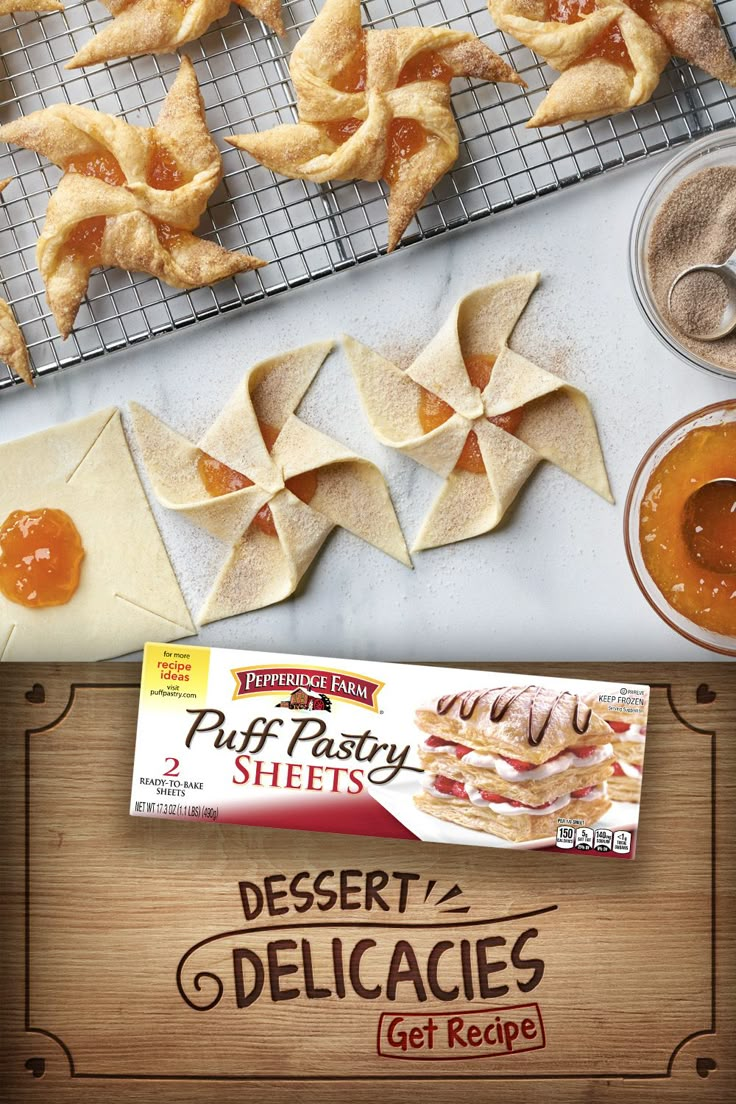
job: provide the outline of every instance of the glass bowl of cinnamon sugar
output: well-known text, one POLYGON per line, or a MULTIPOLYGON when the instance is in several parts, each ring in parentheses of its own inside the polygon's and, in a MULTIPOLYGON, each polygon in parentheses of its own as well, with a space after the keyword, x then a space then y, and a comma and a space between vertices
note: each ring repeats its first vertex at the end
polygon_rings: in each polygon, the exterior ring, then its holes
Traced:
POLYGON ((698 139, 672 158, 655 177, 643 195, 635 216, 630 239, 630 273, 636 301, 650 327, 666 347, 692 366, 736 380, 736 332, 715 341, 704 341, 690 334, 708 332, 723 310, 725 287, 718 277, 706 272, 685 279, 669 304, 669 292, 675 278, 692 264, 723 264, 736 248, 736 127, 698 139))

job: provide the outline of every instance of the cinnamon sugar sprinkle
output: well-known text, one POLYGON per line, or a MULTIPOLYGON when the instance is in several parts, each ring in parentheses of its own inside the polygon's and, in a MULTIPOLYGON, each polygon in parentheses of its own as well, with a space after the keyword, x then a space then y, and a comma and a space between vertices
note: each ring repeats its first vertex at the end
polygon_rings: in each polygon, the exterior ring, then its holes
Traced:
POLYGON ((706 342, 691 336, 686 331, 707 332, 720 317, 724 304, 722 281, 716 276, 702 273, 682 281, 673 298, 671 312, 668 305, 669 290, 676 276, 686 268, 697 263, 722 264, 736 248, 736 166, 723 165, 704 169, 683 180, 662 203, 652 225, 647 252, 647 269, 652 295, 662 318, 668 321, 673 335, 683 346, 700 358, 727 370, 736 371, 736 332, 716 341, 706 342))

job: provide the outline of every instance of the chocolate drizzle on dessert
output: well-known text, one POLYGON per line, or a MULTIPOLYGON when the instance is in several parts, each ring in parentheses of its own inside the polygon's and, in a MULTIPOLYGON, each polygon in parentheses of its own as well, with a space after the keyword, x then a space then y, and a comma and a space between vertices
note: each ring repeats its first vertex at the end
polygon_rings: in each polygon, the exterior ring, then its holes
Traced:
POLYGON ((494 723, 501 722, 514 703, 527 695, 529 699, 527 729, 527 738, 530 746, 537 747, 543 740, 555 711, 568 697, 573 704, 572 726, 576 734, 582 735, 589 730, 593 712, 578 696, 566 690, 551 698, 551 691, 530 684, 522 688, 508 687, 477 691, 468 691, 458 694, 444 696, 439 699, 436 707, 438 715, 444 716, 458 703, 458 717, 464 721, 470 720, 481 703, 488 703, 489 720, 494 723))

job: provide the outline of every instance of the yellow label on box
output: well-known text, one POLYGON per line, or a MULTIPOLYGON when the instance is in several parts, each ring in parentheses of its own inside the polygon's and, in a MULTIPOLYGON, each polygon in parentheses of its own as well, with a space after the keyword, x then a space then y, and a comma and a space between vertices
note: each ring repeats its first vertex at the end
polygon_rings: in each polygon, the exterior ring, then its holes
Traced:
POLYGON ((183 647, 176 645, 148 644, 145 649, 141 685, 141 705, 148 707, 161 707, 179 710, 183 703, 194 704, 205 700, 209 678, 210 652, 209 648, 193 647, 183 647))

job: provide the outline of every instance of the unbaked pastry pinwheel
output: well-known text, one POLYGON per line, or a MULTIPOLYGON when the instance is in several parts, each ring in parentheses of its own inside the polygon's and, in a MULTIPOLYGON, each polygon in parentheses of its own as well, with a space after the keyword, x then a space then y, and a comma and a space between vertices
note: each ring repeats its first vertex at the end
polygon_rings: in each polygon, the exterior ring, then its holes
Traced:
POLYGON ((198 238, 193 233, 222 175, 221 156, 209 133, 196 75, 189 59, 185 56, 154 127, 137 127, 111 115, 74 105, 60 104, 32 113, 0 128, 0 139, 39 152, 65 171, 48 205, 45 224, 37 245, 38 268, 46 287, 48 302, 62 336, 68 337, 94 268, 108 266, 148 273, 177 288, 196 288, 267 263, 249 255, 228 251, 215 243, 198 238))
POLYGON ((388 250, 392 251, 429 192, 458 158, 459 132, 451 109, 450 82, 458 76, 477 77, 488 81, 524 84, 518 74, 474 35, 444 28, 418 27, 363 31, 360 0, 327 0, 316 19, 294 49, 288 66, 297 97, 298 123, 258 133, 235 136, 227 140, 281 175, 322 183, 334 180, 386 181, 389 187, 388 216, 388 250))
POLYGON ((291 596, 333 527, 340 526, 405 564, 412 565, 382 474, 373 464, 301 421, 294 412, 332 347, 332 342, 317 342, 255 364, 212 425, 195 446, 139 405, 132 403, 133 423, 153 488, 161 503, 233 546, 199 617, 202 624, 269 605, 291 596))
POLYGON ((736 63, 710 0, 531 0, 487 0, 497 26, 540 55, 552 68, 561 72, 527 126, 536 128, 577 120, 588 120, 626 110, 650 99, 671 56, 681 57, 728 84, 736 84, 736 63))
MULTIPOLYGON (((113 22, 107 25, 82 47, 66 66, 69 70, 129 56, 174 53, 181 46, 198 38, 205 33, 211 24, 225 16, 233 0, 101 0, 113 17, 113 22)), ((233 1, 281 35, 284 31, 280 0, 235 0, 233 1)))
POLYGON ((496 527, 539 462, 546 459, 612 502, 595 422, 585 394, 511 350, 507 342, 539 279, 539 272, 520 275, 477 289, 461 299, 435 337, 405 371, 354 339, 344 339, 364 408, 379 441, 402 451, 446 480, 417 538, 413 551, 444 545, 485 533, 496 527))

